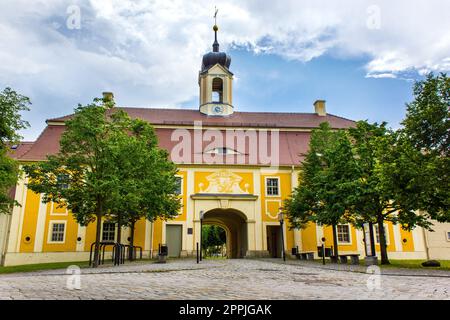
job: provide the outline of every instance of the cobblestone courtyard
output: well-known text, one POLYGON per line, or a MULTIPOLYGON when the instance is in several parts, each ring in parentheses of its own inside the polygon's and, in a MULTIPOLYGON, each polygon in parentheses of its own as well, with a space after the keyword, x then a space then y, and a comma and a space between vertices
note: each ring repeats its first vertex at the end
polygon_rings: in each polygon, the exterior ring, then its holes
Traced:
POLYGON ((450 299, 450 273, 436 273, 432 276, 427 276, 423 273, 406 275, 382 274, 380 278, 380 287, 376 289, 376 284, 370 274, 326 269, 315 263, 306 264, 294 261, 284 264, 274 260, 205 260, 198 265, 192 260, 174 260, 166 264, 146 263, 138 263, 116 267, 107 266, 96 269, 81 269, 80 290, 67 289, 67 283, 70 276, 66 274, 66 270, 58 270, 0 275, 0 299, 216 299, 430 299, 450 299), (369 289, 367 285, 368 280, 374 285, 369 289))

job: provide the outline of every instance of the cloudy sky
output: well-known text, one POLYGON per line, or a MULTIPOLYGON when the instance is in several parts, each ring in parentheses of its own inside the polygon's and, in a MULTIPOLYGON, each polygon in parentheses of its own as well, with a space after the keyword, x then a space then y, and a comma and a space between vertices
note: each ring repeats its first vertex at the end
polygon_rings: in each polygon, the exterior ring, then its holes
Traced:
POLYGON ((202 55, 211 49, 214 6, 218 6, 219 43, 232 57, 231 70, 235 73, 234 104, 237 111, 267 111, 312 112, 314 99, 326 99, 328 112, 357 120, 386 121, 396 128, 404 115, 406 102, 411 101, 411 85, 426 72, 450 71, 450 0, 365 1, 359 0, 326 1, 314 0, 270 1, 252 0, 193 1, 145 0, 130 1, 120 0, 0 0, 0 88, 9 86, 32 99, 32 111, 23 115, 31 124, 31 128, 21 132, 26 140, 35 140, 45 125, 45 119, 69 114, 78 103, 86 104, 105 91, 113 91, 120 106, 198 108, 198 87, 197 78, 202 55))

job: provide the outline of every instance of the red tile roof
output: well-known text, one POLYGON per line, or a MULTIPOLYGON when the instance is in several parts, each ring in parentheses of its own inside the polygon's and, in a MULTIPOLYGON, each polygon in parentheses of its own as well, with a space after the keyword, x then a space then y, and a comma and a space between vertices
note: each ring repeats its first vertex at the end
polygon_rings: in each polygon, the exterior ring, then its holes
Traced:
MULTIPOLYGON (((140 118, 149 122, 155 125, 192 125, 194 121, 201 121, 204 126, 250 127, 291 128, 313 128, 318 127, 321 122, 329 122, 332 128, 346 128, 354 125, 354 121, 333 115, 319 116, 314 113, 285 113, 263 112, 234 112, 232 115, 224 117, 220 116, 208 116, 201 113, 197 110, 189 109, 165 109, 120 107, 125 111, 133 118, 140 118)), ((70 119, 73 115, 68 115, 62 117, 46 120, 49 122, 54 121, 58 122, 70 119)))
MULTIPOLYGON (((279 136, 279 165, 285 166, 298 165, 307 151, 311 132, 305 131, 295 131, 291 129, 310 129, 318 127, 321 122, 329 122, 332 128, 340 129, 355 126, 354 121, 332 115, 322 116, 309 113, 274 113, 252 112, 236 112, 232 115, 227 117, 209 117, 202 114, 197 110, 126 108, 119 108, 124 110, 133 118, 140 118, 146 120, 154 125, 192 126, 195 121, 202 121, 202 126, 233 127, 280 128, 279 136), (285 130, 281 129, 282 127, 290 130, 285 130)), ((56 154, 59 150, 59 139, 65 129, 63 125, 52 124, 52 122, 62 122, 69 119, 72 115, 48 120, 48 125, 33 145, 18 158, 24 161, 30 161, 45 160, 47 154, 56 154)), ((160 147, 164 148, 170 152, 179 141, 170 141, 174 128, 159 127, 155 129, 159 142, 160 147)), ((193 160, 186 163, 194 163, 195 156, 193 146, 197 142, 191 139, 190 158, 193 160)), ((250 163, 249 156, 245 155, 245 164, 262 164, 260 157, 256 163, 250 163)), ((202 142, 202 150, 206 152, 205 148, 211 142, 202 142)), ((249 142, 246 138, 246 145, 244 150, 249 150, 249 142)), ((188 132, 193 133, 191 128, 188 132)), ((225 130, 221 130, 225 135, 225 130)), ((228 163, 224 158, 224 163, 228 163)))
POLYGON ((20 143, 16 145, 11 147, 8 153, 9 156, 15 159, 19 159, 26 153, 30 150, 34 143, 35 142, 29 142, 23 141, 25 142, 20 142, 20 143))

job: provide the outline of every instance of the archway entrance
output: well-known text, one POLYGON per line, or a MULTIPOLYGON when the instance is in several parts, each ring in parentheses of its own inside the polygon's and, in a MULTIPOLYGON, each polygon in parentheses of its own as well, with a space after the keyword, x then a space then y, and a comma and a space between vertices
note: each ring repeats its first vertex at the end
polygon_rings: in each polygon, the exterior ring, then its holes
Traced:
POLYGON ((246 216, 240 211, 232 209, 214 209, 204 213, 203 224, 206 225, 218 225, 226 231, 226 246, 227 258, 243 258, 247 251, 247 227, 246 216))

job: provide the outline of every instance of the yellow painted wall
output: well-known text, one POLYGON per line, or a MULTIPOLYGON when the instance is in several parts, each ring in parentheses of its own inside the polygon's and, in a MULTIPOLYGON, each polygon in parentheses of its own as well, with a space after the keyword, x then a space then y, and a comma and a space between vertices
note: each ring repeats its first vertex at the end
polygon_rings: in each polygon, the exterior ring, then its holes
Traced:
POLYGON ((40 195, 35 193, 28 189, 26 196, 26 205, 25 205, 23 222, 22 231, 20 242, 20 252, 25 252, 29 253, 34 251, 35 237, 36 234, 37 220, 40 203, 40 195), (26 243, 25 238, 30 236, 30 241, 26 243))
POLYGON ((289 227, 289 223, 287 223, 286 227, 286 243, 287 247, 284 249, 290 252, 291 248, 295 247, 295 243, 294 234, 293 230, 290 230, 289 227))
POLYGON ((153 242, 152 240, 153 246, 152 250, 158 250, 159 244, 163 244, 162 237, 162 232, 163 222, 161 219, 157 219, 154 223, 153 236, 153 242))
MULTIPOLYGON (((349 244, 338 244, 338 250, 341 251, 357 251, 357 246, 356 231, 354 227, 350 226, 351 239, 351 243, 349 244)), ((326 237, 325 246, 329 247, 333 246, 333 231, 331 226, 324 226, 323 229, 325 239, 326 237)))
POLYGON ((93 242, 95 242, 96 238, 96 226, 97 222, 96 220, 88 224, 87 228, 86 226, 85 239, 85 251, 90 251, 90 247, 93 242))
POLYGON ((312 251, 316 252, 317 250, 317 239, 316 224, 314 223, 309 223, 307 227, 306 228, 301 230, 302 250, 303 251, 312 251))
POLYGON ((145 246, 145 235, 146 219, 141 219, 135 223, 134 241, 134 245, 142 247, 143 250, 145 246))
POLYGON ((261 211, 263 221, 269 221, 273 222, 278 220, 278 215, 279 209, 283 204, 283 200, 287 198, 291 193, 291 173, 278 173, 280 174, 265 175, 261 175, 261 181, 260 179, 261 189, 261 195, 260 197, 262 212, 261 211), (280 184, 280 196, 266 196, 266 187, 265 178, 267 177, 278 177, 280 184))
MULTIPOLYGON (((396 251, 395 244, 394 236, 394 232, 392 223, 387 221, 385 223, 387 227, 389 235, 389 243, 387 246, 387 251, 390 252, 396 251)), ((380 251, 380 245, 378 244, 375 245, 375 250, 378 251, 380 251)), ((375 230, 374 232, 374 238, 375 236, 375 230)), ((376 239, 375 240, 376 242, 376 239)))
POLYGON ((186 220, 187 200, 187 194, 186 196, 187 188, 187 172, 185 171, 179 171, 177 175, 182 177, 182 193, 180 197, 180 200, 182 204, 182 207, 179 215, 174 219, 171 220, 175 221, 184 221, 186 220))
POLYGON ((414 243, 412 233, 409 231, 403 230, 400 225, 400 231, 402 247, 402 250, 408 252, 413 252, 414 250, 414 243), (402 241, 406 238, 406 242, 402 241))

